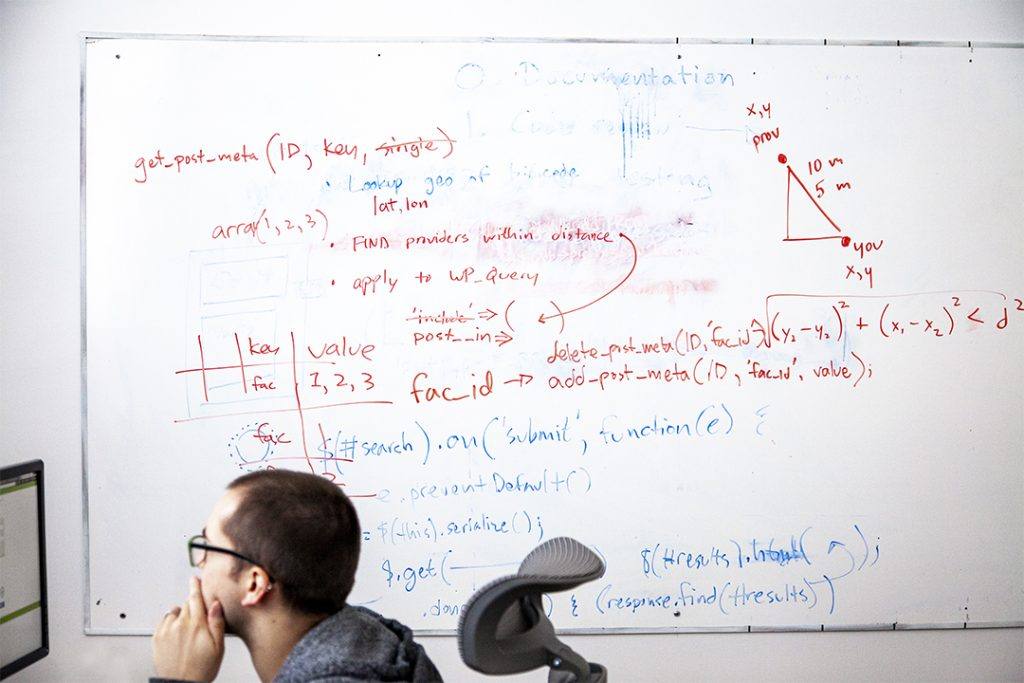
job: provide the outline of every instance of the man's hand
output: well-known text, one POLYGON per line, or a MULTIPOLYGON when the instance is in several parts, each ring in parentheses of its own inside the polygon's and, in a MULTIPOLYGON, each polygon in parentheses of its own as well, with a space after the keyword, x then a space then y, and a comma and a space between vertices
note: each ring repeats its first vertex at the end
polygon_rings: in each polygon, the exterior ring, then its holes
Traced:
POLYGON ((221 604, 215 600, 208 610, 205 606, 198 577, 193 576, 190 580, 190 590, 188 599, 182 606, 173 608, 163 619, 157 628, 152 641, 154 661, 157 677, 205 682, 213 681, 219 670, 224 654, 225 623, 221 604))

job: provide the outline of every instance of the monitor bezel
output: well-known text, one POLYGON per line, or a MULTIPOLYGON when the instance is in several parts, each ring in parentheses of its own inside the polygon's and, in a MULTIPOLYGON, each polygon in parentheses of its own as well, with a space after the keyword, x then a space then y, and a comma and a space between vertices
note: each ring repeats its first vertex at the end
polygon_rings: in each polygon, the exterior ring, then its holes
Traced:
POLYGON ((0 665, 0 679, 4 679, 49 655, 48 605, 47 586, 45 528, 44 479, 44 462, 38 459, 0 468, 0 483, 30 474, 37 476, 38 541, 39 547, 41 628, 41 646, 17 659, 0 665))

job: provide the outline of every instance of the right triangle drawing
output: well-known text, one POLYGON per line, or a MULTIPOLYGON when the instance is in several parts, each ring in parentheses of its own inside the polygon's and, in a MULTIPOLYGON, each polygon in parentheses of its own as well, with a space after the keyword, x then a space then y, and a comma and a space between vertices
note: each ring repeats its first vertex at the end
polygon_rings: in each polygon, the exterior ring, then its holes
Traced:
POLYGON ((841 229, 820 205, 811 191, 787 164, 787 182, 786 241, 804 241, 838 239, 843 237, 841 229))

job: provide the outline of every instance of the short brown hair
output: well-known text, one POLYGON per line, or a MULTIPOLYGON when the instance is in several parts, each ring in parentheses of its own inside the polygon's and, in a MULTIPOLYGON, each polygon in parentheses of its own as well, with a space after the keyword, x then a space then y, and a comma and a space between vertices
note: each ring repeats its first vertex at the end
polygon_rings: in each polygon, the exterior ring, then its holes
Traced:
POLYGON ((308 614, 332 614, 343 607, 353 586, 360 552, 361 532, 357 514, 351 502, 337 486, 319 475, 277 469, 253 472, 235 479, 227 489, 241 489, 242 499, 234 513, 224 524, 223 530, 235 545, 238 552, 251 558, 268 572, 279 586, 286 601, 295 609, 308 614))

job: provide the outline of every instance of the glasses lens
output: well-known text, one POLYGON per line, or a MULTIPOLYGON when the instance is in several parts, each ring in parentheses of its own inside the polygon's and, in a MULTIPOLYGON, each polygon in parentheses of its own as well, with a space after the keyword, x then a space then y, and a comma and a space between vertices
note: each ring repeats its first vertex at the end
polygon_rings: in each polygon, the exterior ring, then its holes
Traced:
POLYGON ((206 558, 206 549, 202 547, 197 547, 195 543, 206 544, 206 539, 202 536, 195 536, 189 540, 188 546, 189 552, 189 559, 191 567, 199 567, 206 558))

